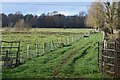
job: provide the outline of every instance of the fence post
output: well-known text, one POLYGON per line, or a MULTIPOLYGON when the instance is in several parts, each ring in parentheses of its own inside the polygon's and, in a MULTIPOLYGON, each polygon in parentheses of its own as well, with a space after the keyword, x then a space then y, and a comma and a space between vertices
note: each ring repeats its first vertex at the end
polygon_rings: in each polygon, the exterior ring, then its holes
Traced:
POLYGON ((81 38, 81 34, 79 34, 79 40, 81 38))
POLYGON ((67 46, 69 43, 69 37, 67 35, 67 46))
POLYGON ((48 52, 47 51, 46 46, 47 43, 45 41, 44 46, 44 53, 48 52))
POLYGON ((77 40, 77 36, 75 34, 75 43, 77 40))
POLYGON ((69 44, 71 44, 71 37, 69 35, 69 44))
POLYGON ((44 48, 45 44, 44 42, 42 48, 43 52, 44 55, 45 52, 45 46, 44 48))
POLYGON ((28 44, 27 47, 27 59, 31 58, 30 57, 30 44, 28 44))
POLYGON ((68 42, 67 41, 67 36, 66 39, 66 46, 68 42))
POLYGON ((76 41, 76 34, 75 36, 75 43, 76 41))
POLYGON ((53 50, 53 46, 52 41, 50 41, 51 51, 53 50))
POLYGON ((72 35, 72 44, 74 41, 74 35, 72 35))
POLYGON ((104 43, 102 43, 102 47, 101 51, 102 49, 101 60, 101 68, 102 74, 104 72, 103 65, 103 60, 104 48, 104 43))
POLYGON ((69 43, 70 45, 70 36, 68 36, 69 43))
POLYGON ((76 34, 76 42, 78 40, 78 36, 76 34))
POLYGON ((114 73, 114 78, 117 78, 117 70, 118 72, 117 67, 118 69, 117 60, 117 47, 116 49, 117 45, 116 41, 115 40, 114 50, 115 48, 114 59, 114 69, 115 75, 114 73))
POLYGON ((49 51, 49 42, 46 42, 46 50, 48 54, 49 51))
POLYGON ((51 50, 51 40, 49 43, 49 48, 48 46, 49 49, 49 53, 51 50))
POLYGON ((37 58, 39 56, 38 51, 38 44, 36 42, 35 46, 36 44, 36 52, 37 58))
POLYGON ((61 45, 63 43, 62 40, 62 36, 61 39, 61 45))
POLYGON ((57 47, 57 41, 55 39, 54 44, 56 50, 57 47))
POLYGON ((59 40, 57 38, 57 49, 59 46, 59 40))
POLYGON ((50 50, 49 46, 50 46, 48 41, 47 43, 46 41, 46 52, 48 53, 50 50))
POLYGON ((99 51, 100 46, 98 41, 98 68, 99 66, 99 57, 100 59, 99 54, 100 54, 99 51))
POLYGON ((55 46, 54 45, 54 41, 52 40, 51 42, 52 46, 52 50, 54 50, 55 46))

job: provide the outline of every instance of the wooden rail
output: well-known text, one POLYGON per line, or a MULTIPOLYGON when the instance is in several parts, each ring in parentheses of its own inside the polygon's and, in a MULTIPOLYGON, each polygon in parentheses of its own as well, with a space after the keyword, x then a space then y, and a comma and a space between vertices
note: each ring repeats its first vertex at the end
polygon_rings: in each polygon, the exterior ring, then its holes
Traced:
POLYGON ((111 48, 110 50, 111 46, 110 47, 110 49, 108 46, 105 47, 104 49, 104 43, 99 43, 98 41, 98 65, 100 69, 100 70, 102 73, 106 73, 110 74, 114 76, 114 78, 120 78, 120 43, 116 41, 114 42, 107 42, 107 45, 109 45, 113 44, 112 45, 112 50, 111 48))

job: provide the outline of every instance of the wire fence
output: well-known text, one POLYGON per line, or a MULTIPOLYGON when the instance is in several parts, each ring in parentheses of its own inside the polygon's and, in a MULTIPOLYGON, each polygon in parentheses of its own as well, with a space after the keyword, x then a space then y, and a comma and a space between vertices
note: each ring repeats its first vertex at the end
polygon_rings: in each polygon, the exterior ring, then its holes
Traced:
MULTIPOLYGON (((24 63, 28 60, 33 58, 38 57, 44 54, 46 54, 59 48, 61 48, 67 46, 68 46, 84 37, 88 37, 89 35, 95 33, 93 32, 90 31, 90 32, 79 34, 74 35, 70 36, 68 36, 56 39, 57 40, 53 40, 46 42, 42 43, 42 44, 37 42, 37 40, 35 43, 29 42, 26 44, 22 44, 22 40, 20 43, 23 45, 20 45, 19 54, 21 55, 15 57, 19 57, 20 63, 24 63)), ((11 52, 10 54, 12 55, 11 52)), ((12 47, 11 48, 12 50, 12 47)), ((1 52, 2 54, 2 51, 1 52)))
MULTIPOLYGON (((40 56, 40 55, 48 53, 57 49, 60 48, 71 45, 73 43, 79 40, 84 37, 89 36, 91 34, 93 34, 93 32, 90 32, 86 33, 80 34, 64 37, 65 38, 60 38, 58 39, 46 42, 45 42, 42 44, 36 42, 35 44, 31 43, 28 43, 26 47, 26 52, 25 50, 23 54, 23 51, 20 52, 21 56, 20 55, 21 59, 22 64, 23 63, 27 60, 32 59, 32 58, 40 56)), ((23 45, 22 47, 24 47, 23 45)))

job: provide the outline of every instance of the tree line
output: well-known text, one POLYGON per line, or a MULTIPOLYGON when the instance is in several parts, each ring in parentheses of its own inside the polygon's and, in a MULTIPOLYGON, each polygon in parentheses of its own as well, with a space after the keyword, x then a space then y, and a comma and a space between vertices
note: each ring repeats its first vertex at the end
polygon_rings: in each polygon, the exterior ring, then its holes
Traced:
POLYGON ((53 11, 53 12, 46 14, 44 13, 39 16, 37 15, 28 14, 24 15, 20 12, 16 12, 15 14, 11 13, 7 15, 3 13, 1 14, 2 16, 2 27, 12 27, 12 28, 16 26, 17 25, 19 26, 20 24, 25 23, 27 27, 28 26, 32 28, 84 28, 85 26, 85 22, 84 24, 85 20, 86 16, 87 16, 85 12, 81 12, 77 15, 69 16, 65 16, 64 14, 60 14, 56 11, 53 11))

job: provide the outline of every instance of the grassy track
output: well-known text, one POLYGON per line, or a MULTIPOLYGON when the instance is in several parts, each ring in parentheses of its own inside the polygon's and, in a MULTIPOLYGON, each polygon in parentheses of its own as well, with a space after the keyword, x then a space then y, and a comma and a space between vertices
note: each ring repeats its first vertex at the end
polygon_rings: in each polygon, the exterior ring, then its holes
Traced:
POLYGON ((97 64, 97 43, 98 41, 102 41, 102 35, 98 33, 94 34, 93 34, 89 37, 83 38, 76 42, 68 46, 61 48, 58 49, 52 52, 45 54, 44 54, 37 58, 35 58, 26 62, 26 63, 17 67, 13 69, 4 70, 3 73, 3 77, 21 78, 36 78, 40 77, 45 78, 59 77, 63 78, 67 77, 72 78, 100 78, 101 76, 98 69, 97 64))

